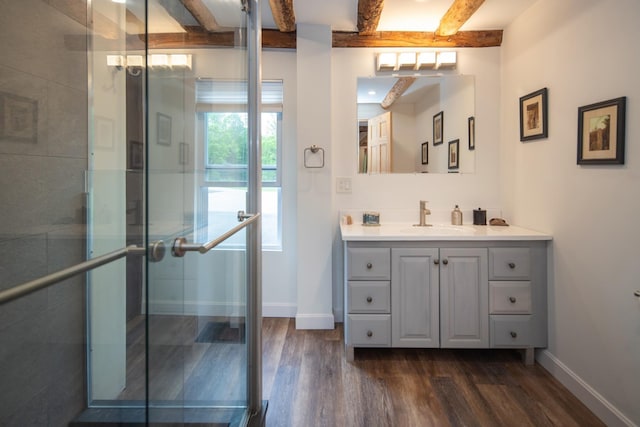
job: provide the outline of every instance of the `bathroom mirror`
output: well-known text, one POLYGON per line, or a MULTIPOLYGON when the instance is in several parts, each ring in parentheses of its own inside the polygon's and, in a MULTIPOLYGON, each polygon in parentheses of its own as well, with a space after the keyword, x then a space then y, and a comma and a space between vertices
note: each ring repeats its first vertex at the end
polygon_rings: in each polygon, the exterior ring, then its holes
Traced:
POLYGON ((376 174, 381 173, 472 173, 475 169, 475 78, 468 75, 440 75, 436 76, 383 76, 358 78, 357 87, 358 143, 358 173, 376 174))

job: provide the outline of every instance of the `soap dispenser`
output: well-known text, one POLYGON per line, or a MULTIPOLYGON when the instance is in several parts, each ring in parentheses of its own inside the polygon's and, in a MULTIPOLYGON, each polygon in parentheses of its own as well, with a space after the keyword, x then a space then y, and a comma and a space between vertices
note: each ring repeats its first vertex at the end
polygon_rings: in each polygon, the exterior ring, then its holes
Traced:
POLYGON ((454 225, 462 225, 463 221, 463 216, 462 212, 456 204, 455 207, 451 213, 451 224, 454 225))

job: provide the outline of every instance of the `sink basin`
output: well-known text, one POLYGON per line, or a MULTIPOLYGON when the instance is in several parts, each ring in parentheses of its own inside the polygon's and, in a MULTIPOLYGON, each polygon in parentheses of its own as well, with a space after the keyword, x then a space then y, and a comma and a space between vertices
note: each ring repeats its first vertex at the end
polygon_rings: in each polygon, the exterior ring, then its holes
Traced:
POLYGON ((448 234, 467 233, 471 233, 475 231, 473 227, 461 225, 460 226, 454 225, 439 224, 435 224, 430 226, 413 226, 408 228, 404 228, 400 230, 401 233, 406 234, 448 234))

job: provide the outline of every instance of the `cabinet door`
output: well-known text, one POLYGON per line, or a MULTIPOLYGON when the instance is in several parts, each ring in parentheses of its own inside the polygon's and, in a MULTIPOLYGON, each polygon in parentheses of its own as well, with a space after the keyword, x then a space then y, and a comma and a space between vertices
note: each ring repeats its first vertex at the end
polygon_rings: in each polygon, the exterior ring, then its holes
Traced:
POLYGON ((440 293, 441 303, 440 310, 441 348, 487 348, 489 343, 488 286, 488 271, 487 248, 476 248, 462 249, 451 248, 440 250, 440 293))
POLYGON ((435 262, 438 258, 438 249, 430 248, 393 248, 392 253, 392 282, 391 286, 392 314, 392 347, 439 347, 439 307, 438 266, 435 262))

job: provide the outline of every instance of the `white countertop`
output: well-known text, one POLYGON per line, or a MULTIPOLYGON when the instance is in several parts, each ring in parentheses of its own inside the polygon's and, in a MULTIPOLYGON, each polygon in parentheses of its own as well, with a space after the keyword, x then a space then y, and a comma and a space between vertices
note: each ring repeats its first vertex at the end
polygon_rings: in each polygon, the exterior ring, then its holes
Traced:
POLYGON ((345 225, 341 224, 342 241, 511 241, 534 240, 552 240, 552 236, 544 233, 512 225, 506 226, 485 226, 467 225, 457 226, 446 224, 436 224, 426 227, 415 226, 411 223, 384 223, 379 226, 364 226, 360 224, 345 225))

